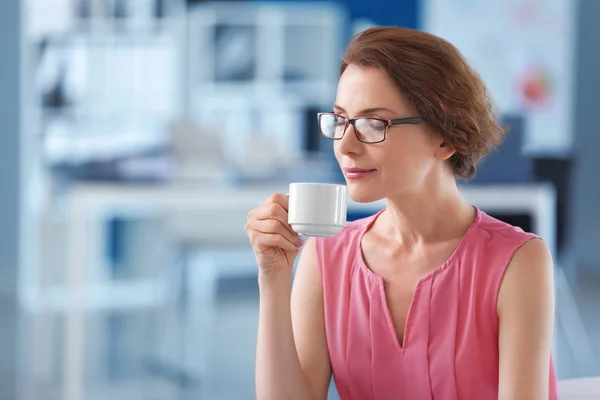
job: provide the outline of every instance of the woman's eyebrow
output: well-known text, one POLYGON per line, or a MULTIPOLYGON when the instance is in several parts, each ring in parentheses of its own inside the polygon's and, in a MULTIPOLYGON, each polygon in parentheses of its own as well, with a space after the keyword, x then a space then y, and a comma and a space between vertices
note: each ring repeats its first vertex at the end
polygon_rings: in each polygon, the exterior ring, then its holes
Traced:
MULTIPOLYGON (((363 110, 358 113, 361 114, 366 114, 378 112, 383 111, 395 114, 393 111, 387 108, 383 107, 371 107, 373 108, 368 108, 363 110)), ((334 108, 339 110, 343 112, 347 111, 342 107, 336 104, 334 104, 334 108)))

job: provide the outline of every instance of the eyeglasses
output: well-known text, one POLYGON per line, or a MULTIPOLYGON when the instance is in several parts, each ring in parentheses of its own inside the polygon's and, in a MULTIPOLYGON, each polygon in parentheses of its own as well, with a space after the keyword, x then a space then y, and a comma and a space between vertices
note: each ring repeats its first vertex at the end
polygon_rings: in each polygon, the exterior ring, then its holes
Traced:
POLYGON ((388 127, 396 125, 409 124, 413 125, 424 123, 426 119, 419 117, 414 117, 388 120, 372 117, 361 117, 349 119, 334 113, 318 113, 317 115, 320 131, 322 135, 329 139, 336 140, 342 139, 349 125, 353 125, 356 136, 360 142, 367 143, 379 143, 385 140, 388 127))

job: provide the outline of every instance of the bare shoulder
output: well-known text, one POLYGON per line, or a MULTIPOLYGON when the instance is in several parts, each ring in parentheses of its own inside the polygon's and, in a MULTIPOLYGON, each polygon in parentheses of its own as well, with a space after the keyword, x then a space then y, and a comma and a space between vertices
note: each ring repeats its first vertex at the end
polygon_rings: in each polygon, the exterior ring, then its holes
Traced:
POLYGON ((554 279, 553 274, 553 265, 552 256, 546 244, 540 238, 534 238, 529 240, 525 243, 516 251, 509 264, 502 280, 498 300, 498 312, 499 316, 506 308, 522 306, 523 302, 531 300, 533 304, 537 304, 553 298, 554 279))
POLYGON ((552 257, 549 249, 543 240, 536 238, 532 238, 526 242, 516 251, 512 261, 517 263, 524 262, 528 263, 532 262, 536 264, 542 264, 547 266, 552 263, 552 257))
POLYGON ((536 238, 529 240, 516 251, 505 272, 498 297, 497 311, 499 320, 499 391, 498 398, 507 399, 549 399, 548 373, 550 364, 554 314, 554 291, 552 258, 549 250, 542 240, 536 238))

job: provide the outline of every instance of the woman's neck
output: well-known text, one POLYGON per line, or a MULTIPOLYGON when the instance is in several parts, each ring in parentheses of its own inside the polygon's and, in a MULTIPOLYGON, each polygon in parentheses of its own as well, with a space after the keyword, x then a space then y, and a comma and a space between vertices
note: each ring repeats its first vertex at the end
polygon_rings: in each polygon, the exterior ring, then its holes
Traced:
POLYGON ((387 200, 387 209, 378 220, 378 230, 381 235, 397 243, 405 249, 436 242, 453 239, 462 235, 473 221, 475 213, 475 209, 461 198, 456 182, 452 179, 446 181, 444 185, 439 182, 433 185, 424 185, 416 190, 391 196, 387 200))

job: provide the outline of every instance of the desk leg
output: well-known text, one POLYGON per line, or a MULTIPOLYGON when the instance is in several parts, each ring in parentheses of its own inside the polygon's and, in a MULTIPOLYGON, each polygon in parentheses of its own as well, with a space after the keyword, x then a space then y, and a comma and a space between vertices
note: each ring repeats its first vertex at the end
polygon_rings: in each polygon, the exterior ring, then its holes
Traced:
POLYGON ((84 288, 85 282, 87 234, 87 222, 84 210, 78 210, 74 206, 69 215, 67 234, 67 266, 66 270, 67 298, 66 313, 65 318, 64 349, 63 400, 85 400, 85 394, 85 307, 84 288))
POLYGON ((211 354, 213 335, 213 328, 216 321, 215 315, 216 311, 217 279, 216 262, 210 255, 204 255, 202 249, 192 250, 188 262, 188 279, 187 283, 188 297, 188 303, 186 307, 186 320, 184 324, 184 344, 186 351, 184 362, 185 367, 195 378, 199 378, 201 391, 195 393, 203 398, 208 396, 210 389, 210 373, 209 362, 211 354))

